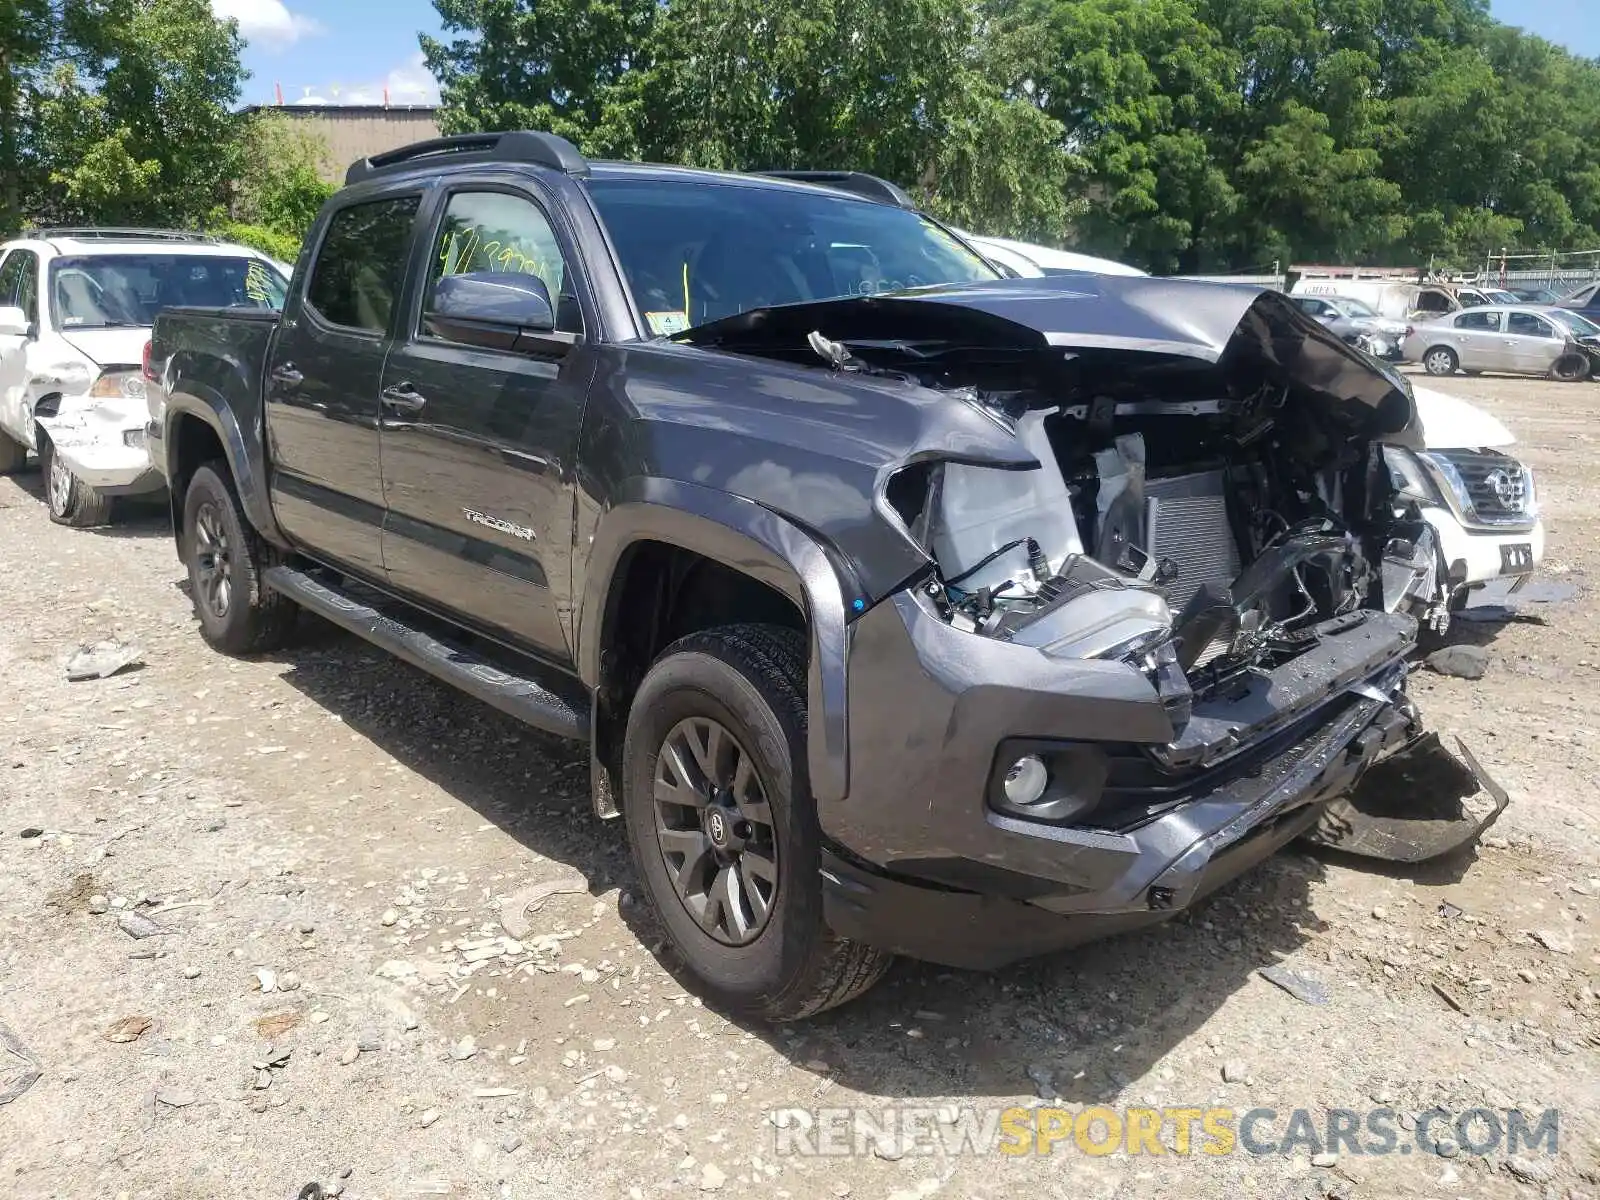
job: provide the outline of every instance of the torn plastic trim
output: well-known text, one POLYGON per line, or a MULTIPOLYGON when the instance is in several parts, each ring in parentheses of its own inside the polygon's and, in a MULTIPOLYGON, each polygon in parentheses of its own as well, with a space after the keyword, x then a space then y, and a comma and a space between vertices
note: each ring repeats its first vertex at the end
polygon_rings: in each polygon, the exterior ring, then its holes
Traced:
POLYGON ((1479 840, 1510 804, 1510 795, 1489 775, 1459 736, 1455 738, 1458 754, 1446 749, 1438 733, 1430 731, 1368 769, 1349 793, 1330 801, 1313 829, 1304 836, 1308 841, 1352 854, 1395 862, 1416 863, 1444 856, 1479 840))

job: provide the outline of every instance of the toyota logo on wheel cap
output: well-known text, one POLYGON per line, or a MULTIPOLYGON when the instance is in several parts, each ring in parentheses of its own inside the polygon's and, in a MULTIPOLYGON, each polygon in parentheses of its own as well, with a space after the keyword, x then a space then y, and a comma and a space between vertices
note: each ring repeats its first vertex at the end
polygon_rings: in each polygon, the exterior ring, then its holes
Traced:
POLYGON ((707 830, 709 835, 713 841, 720 846, 727 841, 727 830, 725 818, 721 812, 713 811, 708 815, 707 830))

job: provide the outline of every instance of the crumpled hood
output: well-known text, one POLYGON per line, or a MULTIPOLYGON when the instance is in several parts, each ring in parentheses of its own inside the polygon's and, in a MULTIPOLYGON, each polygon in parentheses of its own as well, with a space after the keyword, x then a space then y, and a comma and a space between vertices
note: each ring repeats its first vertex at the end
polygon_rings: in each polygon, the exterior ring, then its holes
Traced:
POLYGON ((876 341, 1063 351, 1084 359, 1112 357, 1130 366, 1154 358, 1182 358, 1213 365, 1230 374, 1242 369, 1281 384, 1293 383, 1325 395, 1373 437, 1421 449, 1422 441, 1409 386, 1400 374, 1354 349, 1279 293, 1257 287, 1149 277, 1084 275, 998 280, 756 309, 686 331, 678 341, 738 351, 803 340, 814 329, 830 339, 853 343, 876 341))
POLYGON ((144 347, 151 337, 151 331, 148 327, 120 328, 102 329, 64 329, 60 335, 76 349, 102 368, 115 365, 138 366, 142 361, 144 347))

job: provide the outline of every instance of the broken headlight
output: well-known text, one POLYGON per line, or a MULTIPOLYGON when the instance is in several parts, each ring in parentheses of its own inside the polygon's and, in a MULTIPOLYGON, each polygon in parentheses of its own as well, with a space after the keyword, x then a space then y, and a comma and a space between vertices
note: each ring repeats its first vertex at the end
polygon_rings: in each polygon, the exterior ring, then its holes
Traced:
POLYGON ((1433 484, 1419 459, 1411 451, 1395 446, 1384 446, 1384 458, 1396 493, 1403 499, 1425 504, 1437 504, 1440 500, 1437 489, 1433 484))

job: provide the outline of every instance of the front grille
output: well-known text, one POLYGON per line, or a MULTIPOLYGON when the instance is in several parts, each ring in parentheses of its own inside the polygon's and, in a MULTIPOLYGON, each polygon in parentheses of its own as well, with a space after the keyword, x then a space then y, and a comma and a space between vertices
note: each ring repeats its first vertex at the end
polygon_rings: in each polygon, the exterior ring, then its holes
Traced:
POLYGON ((1532 521, 1534 500, 1531 474, 1515 457, 1493 450, 1454 450, 1437 453, 1436 460, 1452 469, 1459 481, 1458 499, 1466 499, 1471 510, 1463 515, 1483 525, 1524 526, 1532 521))

